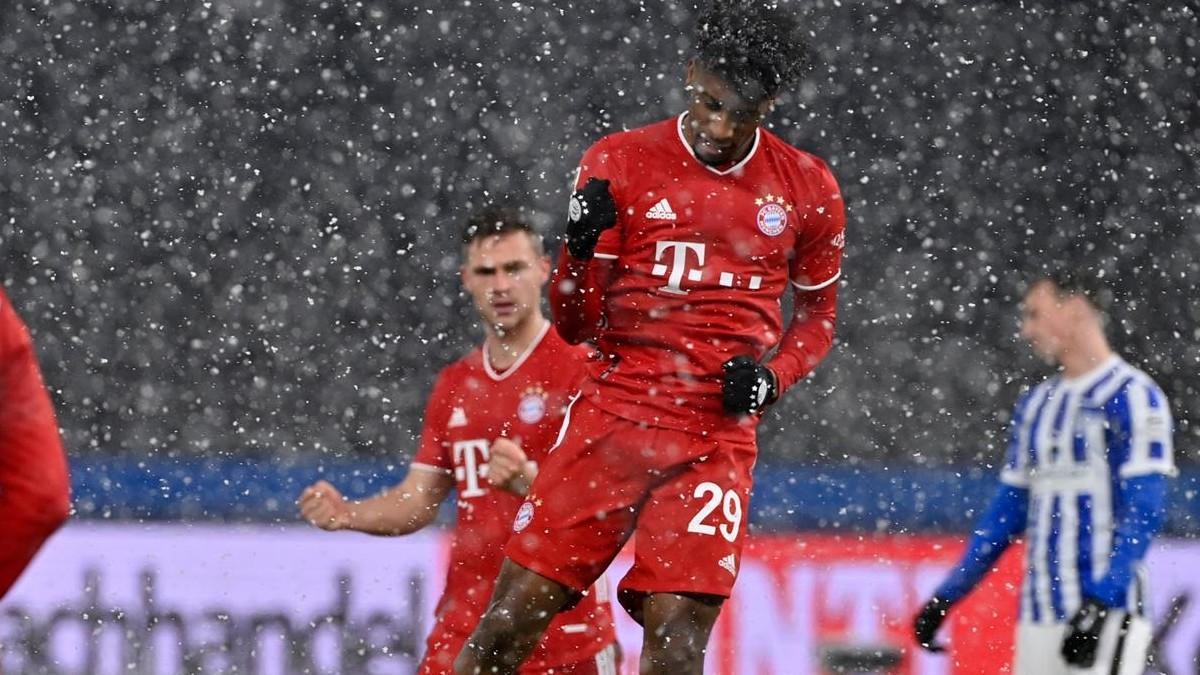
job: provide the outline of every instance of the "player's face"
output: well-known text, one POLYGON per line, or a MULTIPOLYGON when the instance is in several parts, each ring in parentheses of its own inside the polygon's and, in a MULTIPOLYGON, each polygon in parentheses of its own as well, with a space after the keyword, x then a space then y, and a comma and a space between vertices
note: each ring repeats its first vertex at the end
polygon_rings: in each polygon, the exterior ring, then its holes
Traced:
POLYGON ((1065 345, 1079 318, 1074 306, 1076 299, 1060 297, 1053 285, 1047 282, 1041 282, 1034 285, 1025 296, 1022 307, 1021 336, 1028 342, 1039 357, 1052 364, 1059 363, 1065 345))
POLYGON ((719 76, 705 69, 702 64, 692 60, 687 69, 687 87, 692 96, 684 131, 686 139, 698 158, 706 164, 717 166, 738 161, 748 153, 756 131, 773 104, 770 99, 754 102, 743 99, 732 86, 719 76))
POLYGON ((516 232, 480 239, 468 246, 462 273, 464 286, 471 296, 482 320, 491 329, 501 333, 512 332, 540 311, 541 291, 549 277, 549 260, 538 253, 529 235, 522 232, 516 232))

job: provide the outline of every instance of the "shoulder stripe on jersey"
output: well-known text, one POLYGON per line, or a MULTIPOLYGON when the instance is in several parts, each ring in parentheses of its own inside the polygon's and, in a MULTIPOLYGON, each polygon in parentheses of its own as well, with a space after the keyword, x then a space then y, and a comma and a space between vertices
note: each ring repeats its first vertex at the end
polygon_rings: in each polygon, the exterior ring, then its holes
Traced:
POLYGON ((1118 367, 1112 379, 1107 382, 1106 386, 1098 387, 1094 395, 1094 402, 1102 405, 1108 402, 1130 382, 1133 378, 1131 372, 1132 368, 1127 367, 1118 367))
POLYGON ((1100 388, 1111 381, 1115 377, 1119 370, 1119 366, 1114 366, 1095 382, 1084 394, 1084 400, 1090 400, 1100 388))
POLYGON ((840 269, 830 279, 815 285, 803 285, 793 280, 791 283, 798 289, 804 291, 812 291, 819 290, 826 287, 835 282, 843 275, 840 269))

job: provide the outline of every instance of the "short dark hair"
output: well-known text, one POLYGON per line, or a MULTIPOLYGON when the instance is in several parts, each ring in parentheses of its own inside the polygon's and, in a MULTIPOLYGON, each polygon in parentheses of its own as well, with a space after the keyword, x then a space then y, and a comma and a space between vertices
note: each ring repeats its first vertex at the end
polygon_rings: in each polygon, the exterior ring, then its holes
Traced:
POLYGON ((1095 308, 1103 313, 1107 313, 1113 305, 1114 297, 1112 290, 1105 282, 1101 275, 1093 274, 1083 270, 1064 268, 1057 268, 1046 272, 1034 280, 1030 288, 1040 283, 1050 283, 1059 297, 1072 296, 1082 297, 1095 308))
POLYGON ((777 96, 783 88, 798 79, 809 63, 809 50, 796 15, 770 0, 710 0, 699 16, 695 31, 695 53, 698 60, 705 68, 724 79, 747 101, 759 101, 777 96))
POLYGON ((462 234, 462 242, 465 248, 486 237, 522 232, 528 235, 536 253, 540 255, 545 254, 541 234, 523 215, 519 209, 505 206, 488 206, 474 213, 468 218, 462 234))

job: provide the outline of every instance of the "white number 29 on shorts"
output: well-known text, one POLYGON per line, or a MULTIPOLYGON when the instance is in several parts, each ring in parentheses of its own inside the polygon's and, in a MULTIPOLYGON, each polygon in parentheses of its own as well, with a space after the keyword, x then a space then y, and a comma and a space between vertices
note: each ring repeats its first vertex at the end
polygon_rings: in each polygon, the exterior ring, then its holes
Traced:
POLYGON ((702 522, 721 505, 726 522, 720 523, 719 528, 721 535, 729 542, 735 541, 740 528, 742 516, 742 507, 740 497, 734 490, 725 491, 719 486, 712 482, 703 482, 696 486, 693 496, 698 499, 708 496, 708 500, 705 504, 689 523, 687 531, 704 535, 715 535, 719 527, 702 522))

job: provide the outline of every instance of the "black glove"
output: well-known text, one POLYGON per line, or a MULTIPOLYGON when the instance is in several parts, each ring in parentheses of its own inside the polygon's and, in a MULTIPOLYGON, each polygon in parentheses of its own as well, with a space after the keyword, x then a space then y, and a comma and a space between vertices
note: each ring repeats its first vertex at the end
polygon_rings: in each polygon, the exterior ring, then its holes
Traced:
POLYGON ((1110 609, 1092 598, 1085 598, 1081 607, 1068 622, 1068 629, 1061 647, 1061 654, 1068 664, 1079 667, 1088 668, 1095 664, 1101 632, 1110 609))
POLYGON ((774 372, 751 357, 743 355, 732 358, 723 364, 723 402, 725 411, 730 414, 743 415, 759 413, 778 398, 778 385, 774 372))
POLYGON ((566 246, 573 257, 579 260, 588 260, 592 258, 594 250, 601 233, 615 225, 617 216, 617 209, 609 188, 609 180, 590 177, 582 188, 573 193, 570 200, 568 215, 566 246))
POLYGON ((935 639, 938 630, 945 620, 953 602, 934 596, 923 606, 914 619, 913 628, 916 641, 921 647, 931 652, 941 652, 945 650, 944 645, 937 643, 935 639))

